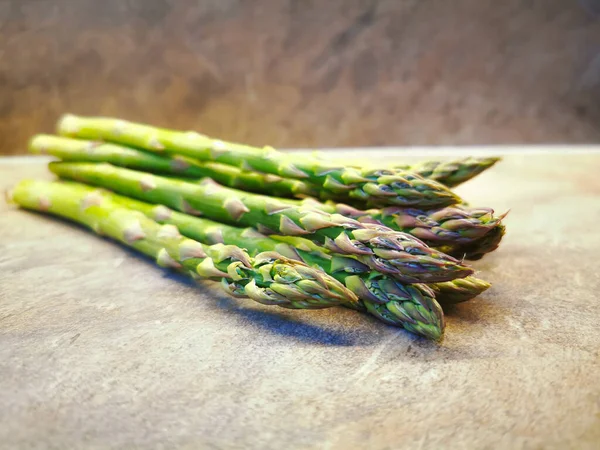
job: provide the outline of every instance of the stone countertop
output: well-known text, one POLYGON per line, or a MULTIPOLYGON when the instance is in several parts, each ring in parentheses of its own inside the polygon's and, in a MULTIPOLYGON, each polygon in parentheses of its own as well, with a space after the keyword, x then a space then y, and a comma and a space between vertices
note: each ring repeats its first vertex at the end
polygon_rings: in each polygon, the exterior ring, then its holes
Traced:
MULTIPOLYGON (((490 205, 498 211, 512 209, 506 220, 508 234, 499 250, 473 265, 494 286, 477 300, 447 310, 447 335, 441 345, 425 341, 344 308, 310 312, 287 311, 224 296, 210 282, 195 286, 183 278, 169 274, 123 248, 68 223, 0 205, 0 448, 273 448, 382 449, 413 448, 592 449, 600 443, 600 311, 598 307, 600 236, 596 225, 600 222, 600 152, 564 153, 556 150, 548 152, 509 152, 496 167, 457 190, 474 205, 490 205)), ((48 177, 42 159, 0 159, 0 188, 4 189, 23 177, 48 177)), ((369 158, 400 158, 400 152, 370 150, 369 158)))

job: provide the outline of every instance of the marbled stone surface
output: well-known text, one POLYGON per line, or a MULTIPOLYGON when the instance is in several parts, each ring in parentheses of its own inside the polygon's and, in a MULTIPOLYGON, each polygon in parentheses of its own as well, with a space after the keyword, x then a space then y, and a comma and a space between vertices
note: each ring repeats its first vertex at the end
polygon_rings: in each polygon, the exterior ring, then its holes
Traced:
POLYGON ((386 145, 598 142, 600 135, 600 0, 376 0, 262 0, 258 2, 235 0, 1 0, 0 9, 0 154, 24 153, 28 138, 36 132, 51 132, 58 117, 65 112, 94 115, 113 115, 175 128, 194 128, 226 139, 284 147, 386 145))
MULTIPOLYGON (((508 449, 597 449, 600 441, 600 322, 598 269, 600 208, 600 153, 560 152, 526 154, 513 151, 495 168, 457 189, 472 204, 512 210, 506 220, 508 232, 500 249, 473 265, 494 286, 477 300, 447 310, 448 331, 442 345, 427 342, 342 307, 315 312, 294 312, 224 297, 210 284, 195 287, 112 243, 66 223, 0 204, 0 448, 229 449, 508 449)), ((24 177, 49 177, 41 160, 0 159, 0 189, 24 177)), ((370 149, 371 157, 387 161, 402 154, 370 149)))

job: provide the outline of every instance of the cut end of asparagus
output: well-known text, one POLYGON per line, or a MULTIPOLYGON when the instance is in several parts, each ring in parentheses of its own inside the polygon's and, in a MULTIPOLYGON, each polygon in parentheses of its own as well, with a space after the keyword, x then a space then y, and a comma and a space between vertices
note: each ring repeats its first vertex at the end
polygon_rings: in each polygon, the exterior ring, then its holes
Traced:
POLYGON ((65 114, 61 117, 60 117, 57 123, 57 131, 60 135, 69 136, 75 136, 79 131, 79 122, 78 117, 72 114, 65 114))
POLYGON ((43 135, 36 135, 29 140, 28 147, 29 151, 34 154, 47 154, 47 148, 45 143, 47 136, 43 135))

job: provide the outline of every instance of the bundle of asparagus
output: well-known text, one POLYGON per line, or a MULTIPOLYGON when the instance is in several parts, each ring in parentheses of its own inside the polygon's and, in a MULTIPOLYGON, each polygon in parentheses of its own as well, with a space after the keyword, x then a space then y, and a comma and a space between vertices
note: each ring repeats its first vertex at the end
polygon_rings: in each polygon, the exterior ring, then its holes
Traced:
POLYGON ((319 156, 307 158, 220 141, 192 132, 186 133, 106 118, 87 118, 65 115, 58 123, 59 136, 37 135, 29 143, 30 152, 54 155, 61 161, 49 163, 50 170, 62 180, 53 182, 22 181, 13 190, 11 199, 20 206, 68 218, 156 258, 158 264, 191 273, 195 277, 221 279, 228 292, 287 308, 314 309, 342 305, 372 315, 380 320, 434 340, 443 337, 445 322, 441 306, 470 300, 489 288, 490 284, 473 276, 473 270, 460 259, 478 259, 497 248, 504 233, 503 215, 495 216, 492 209, 468 207, 449 189, 495 165, 497 158, 470 158, 448 162, 432 161, 383 169, 335 164, 319 156))
MULTIPOLYGON (((119 145, 86 140, 46 135, 37 135, 30 142, 29 148, 32 153, 48 154, 65 161, 84 162, 107 162, 113 165, 193 181, 208 177, 223 185, 251 192, 262 193, 282 199, 309 198, 310 205, 331 214, 338 213, 365 222, 378 222, 392 229, 408 233, 424 241, 433 247, 444 246, 444 251, 459 258, 478 259, 484 254, 495 249, 504 232, 501 222, 503 215, 496 217, 491 208, 470 208, 460 205, 427 211, 415 208, 387 207, 378 209, 360 210, 347 205, 330 201, 324 204, 315 200, 320 190, 308 182, 255 172, 244 171, 235 167, 213 162, 203 162, 179 156, 158 155, 119 145), (490 232, 497 237, 491 245, 484 238, 490 232)), ((454 181, 460 176, 466 181, 468 171, 473 177, 482 171, 482 167, 490 167, 490 158, 482 158, 480 167, 474 164, 475 157, 437 165, 455 168, 438 172, 448 174, 448 179, 454 181)), ((434 162, 414 165, 433 167, 434 162)))

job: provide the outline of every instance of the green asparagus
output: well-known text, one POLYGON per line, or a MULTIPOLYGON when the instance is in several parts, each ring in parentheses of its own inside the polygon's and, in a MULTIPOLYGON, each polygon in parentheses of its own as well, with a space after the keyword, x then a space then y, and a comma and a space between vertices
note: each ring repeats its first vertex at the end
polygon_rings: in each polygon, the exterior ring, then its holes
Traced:
POLYGON ((428 285, 435 293, 436 298, 445 306, 451 304, 461 303, 473 299, 491 287, 491 284, 476 277, 470 276, 465 278, 453 280, 449 282, 444 282, 428 285))
POLYGON ((298 259, 313 267, 318 267, 344 284, 357 295, 361 303, 353 308, 370 313, 385 322, 434 339, 441 335, 443 328, 443 315, 436 300, 443 305, 459 303, 473 299, 491 287, 486 281, 471 276, 446 282, 407 286, 382 274, 372 271, 352 258, 335 255, 328 255, 327 251, 312 242, 300 237, 280 236, 267 237, 250 228, 244 229, 176 212, 162 205, 154 205, 104 191, 100 191, 127 207, 139 211, 160 223, 173 224, 186 236, 204 243, 220 242, 235 245, 245 249, 252 255, 261 252, 276 251, 293 259, 298 259), (429 290, 436 292, 434 301, 429 290))
MULTIPOLYGON (((436 180, 448 187, 455 187, 475 177, 484 171, 490 168, 502 159, 498 157, 466 157, 452 160, 432 160, 420 161, 412 164, 392 163, 392 167, 415 173, 425 178, 436 180)), ((335 152, 323 153, 325 152, 313 152, 313 156, 321 160, 331 163, 341 163, 341 159, 335 156, 335 152)), ((346 166, 355 167, 367 167, 373 165, 372 162, 360 159, 348 161, 347 157, 342 161, 346 166)))
POLYGON ((405 170, 416 173, 425 178, 432 179, 437 181, 449 187, 455 187, 475 177, 484 171, 490 168, 501 159, 497 157, 467 157, 467 158, 445 161, 426 161, 413 164, 399 165, 395 167, 405 170))
POLYGON ((370 205, 381 206, 391 205, 430 208, 446 206, 460 202, 460 198, 442 184, 421 177, 413 173, 400 169, 365 169, 351 168, 329 163, 308 156, 281 153, 270 147, 258 148, 213 139, 195 132, 180 132, 116 119, 99 117, 80 117, 72 115, 64 115, 58 123, 58 132, 63 135, 89 139, 98 139, 121 143, 155 152, 185 155, 199 160, 220 162, 247 170, 254 170, 284 177, 304 180, 322 188, 322 192, 326 193, 328 198, 340 200, 357 201, 370 205))
MULTIPOLYGON (((218 163, 199 162, 189 158, 161 156, 122 146, 97 142, 46 135, 38 135, 31 140, 29 147, 31 152, 49 154, 66 161, 89 162, 107 162, 117 166, 160 174, 167 174, 196 180, 201 177, 209 177, 221 184, 253 192, 263 192, 276 197, 316 196, 314 189, 306 182, 253 172, 246 172, 234 167, 218 163)), ((389 207, 380 209, 358 210, 346 205, 329 202, 325 204, 315 201, 311 206, 331 214, 338 213, 362 222, 378 222, 394 230, 408 233, 422 240, 430 246, 465 244, 480 238, 500 223, 504 215, 497 217, 491 208, 467 208, 459 205, 438 210, 426 211, 411 208, 389 207)))
POLYGON ((455 259, 428 247, 418 239, 404 233, 396 232, 380 225, 364 224, 338 214, 330 215, 319 210, 293 206, 269 197, 247 193, 223 187, 210 180, 204 184, 195 184, 102 164, 53 162, 49 164, 51 171, 61 177, 100 186, 134 198, 168 206, 179 211, 196 215, 203 214, 217 221, 246 226, 253 226, 267 234, 280 234, 307 237, 335 253, 354 256, 363 263, 380 272, 388 274, 408 283, 448 281, 470 275, 474 271, 455 259))
POLYGON ((224 286, 229 293, 238 296, 246 296, 260 303, 295 309, 318 309, 357 301, 356 296, 339 282, 330 276, 301 262, 284 257, 275 252, 263 252, 252 258, 243 250, 235 246, 219 244, 208 246, 182 236, 174 225, 160 225, 140 212, 129 209, 103 196, 95 194, 93 188, 65 183, 24 180, 17 184, 11 192, 11 200, 24 208, 39 211, 66 218, 83 225, 97 233, 109 237, 156 259, 158 265, 189 273, 192 277, 223 280, 224 286))
MULTIPOLYGON (((49 154, 64 160, 84 162, 108 162, 118 166, 161 174, 170 174, 190 178, 209 177, 226 186, 282 197, 300 197, 304 196, 319 197, 320 190, 315 186, 305 181, 256 172, 244 171, 239 168, 219 163, 204 162, 180 156, 157 155, 124 146, 102 142, 49 135, 36 135, 30 141, 29 150, 34 153, 49 154)), ((433 179, 449 187, 453 187, 474 177, 495 164, 501 158, 493 157, 477 158, 476 156, 448 161, 431 160, 409 165, 397 166, 410 172, 414 172, 423 177, 433 179)))
MULTIPOLYGON (((444 326, 443 312, 433 296, 430 288, 424 285, 404 285, 398 281, 373 271, 353 258, 327 254, 325 250, 308 240, 296 237, 282 237, 278 240, 267 237, 250 228, 245 229, 223 224, 173 211, 163 205, 155 205, 118 195, 102 189, 96 189, 95 195, 105 197, 126 208, 139 211, 159 223, 174 225, 185 236, 206 244, 222 243, 239 247, 248 251, 251 256, 266 252, 276 252, 292 259, 299 260, 312 267, 317 268, 331 275, 357 295, 361 303, 350 303, 343 305, 365 312, 369 312, 386 323, 401 326, 410 331, 436 340, 442 337, 444 326)), ((64 182, 76 186, 82 186, 75 183, 64 182)))
POLYGON ((194 179, 209 177, 221 184, 234 188, 239 188, 253 192, 266 193, 273 196, 282 197, 317 197, 320 191, 310 184, 304 181, 255 172, 247 172, 235 167, 219 163, 198 161, 191 158, 180 156, 159 155, 120 145, 102 142, 49 135, 36 135, 29 141, 29 152, 36 154, 45 154, 53 156, 65 161, 80 162, 105 162, 121 167, 154 173, 194 179))
POLYGON ((497 223, 494 227, 488 234, 470 243, 444 246, 440 247, 441 250, 458 258, 462 258, 470 260, 478 260, 482 258, 487 254, 497 249, 506 231, 505 225, 501 223, 497 223))
POLYGON ((437 210, 426 211, 410 208, 389 207, 378 209, 360 210, 344 204, 328 202, 324 203, 310 199, 306 199, 300 202, 296 200, 283 200, 298 204, 307 204, 330 214, 336 213, 356 219, 364 223, 379 223, 397 231, 405 232, 422 240, 428 245, 436 247, 444 245, 461 245, 478 241, 497 226, 506 215, 494 216, 494 211, 490 208, 470 208, 458 205, 437 210))

